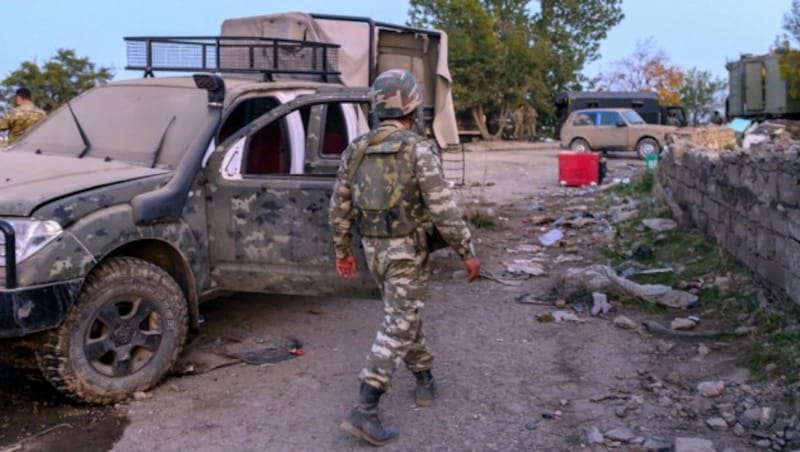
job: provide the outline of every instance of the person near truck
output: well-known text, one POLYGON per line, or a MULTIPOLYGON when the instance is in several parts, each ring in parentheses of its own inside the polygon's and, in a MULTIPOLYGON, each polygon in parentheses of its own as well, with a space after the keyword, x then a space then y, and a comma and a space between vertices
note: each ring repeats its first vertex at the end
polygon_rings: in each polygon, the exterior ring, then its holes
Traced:
POLYGON ((8 143, 11 144, 21 137, 25 132, 45 117, 46 113, 35 105, 31 98, 31 93, 28 88, 22 87, 15 92, 15 99, 16 107, 0 121, 0 131, 8 131, 8 143))
POLYGON ((524 129, 523 134, 527 141, 534 141, 536 136, 536 122, 538 115, 536 110, 533 106, 527 106, 524 112, 524 129))
POLYGON ((417 109, 421 104, 420 86, 412 74, 406 70, 392 69, 379 75, 373 83, 376 113, 381 122, 377 128, 353 141, 343 153, 329 210, 329 216, 336 258, 336 270, 342 278, 352 278, 356 272, 356 261, 352 249, 353 227, 359 231, 368 267, 382 294, 385 315, 367 357, 365 366, 359 374, 360 386, 358 400, 340 426, 347 432, 378 447, 396 438, 397 430, 383 425, 378 415, 378 401, 389 387, 398 363, 403 362, 416 378, 415 399, 417 406, 431 406, 436 395, 435 381, 431 371, 434 358, 427 345, 423 334, 421 314, 426 296, 428 272, 427 263, 434 232, 454 249, 466 267, 469 283, 479 278, 480 264, 474 250, 470 231, 443 176, 437 145, 413 132, 417 109))
POLYGON ((514 123, 514 130, 513 139, 517 140, 521 139, 524 133, 525 129, 525 122, 526 110, 524 104, 519 104, 512 114, 512 119, 514 123))

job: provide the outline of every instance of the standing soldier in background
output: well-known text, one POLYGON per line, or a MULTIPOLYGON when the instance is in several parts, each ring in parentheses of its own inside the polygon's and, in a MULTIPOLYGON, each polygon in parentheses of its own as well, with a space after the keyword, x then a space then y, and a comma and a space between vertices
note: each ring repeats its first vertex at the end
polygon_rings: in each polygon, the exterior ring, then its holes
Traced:
POLYGON ((523 134, 527 141, 533 141, 536 136, 536 121, 538 116, 537 112, 533 106, 528 106, 524 111, 524 130, 523 134))
POLYGON ((514 111, 512 115, 512 118, 514 122, 514 134, 513 138, 516 140, 520 140, 524 133, 525 127, 525 116, 526 112, 524 104, 520 104, 514 111))
POLYGON ((8 130, 8 139, 9 145, 13 143, 27 131, 46 116, 45 112, 34 105, 31 99, 31 93, 29 89, 22 87, 17 90, 15 94, 15 102, 17 106, 4 118, 0 122, 0 131, 8 130))
POLYGON ((431 372, 433 357, 425 343, 422 327, 421 313, 426 295, 428 274, 427 263, 434 227, 440 235, 456 252, 467 268, 469 283, 479 277, 480 265, 474 251, 469 230, 443 176, 436 144, 411 131, 422 96, 417 81, 409 71, 393 69, 381 74, 374 82, 376 113, 381 122, 378 128, 356 139, 343 153, 329 212, 336 258, 336 269, 340 276, 350 279, 356 272, 356 260, 352 253, 352 228, 354 222, 360 235, 369 269, 382 294, 385 315, 359 378, 361 382, 358 402, 350 411, 341 426, 347 432, 377 446, 385 444, 398 436, 394 429, 383 426, 378 415, 378 400, 389 387, 395 369, 401 361, 416 377, 415 399, 417 406, 430 406, 435 396, 435 383, 431 372))

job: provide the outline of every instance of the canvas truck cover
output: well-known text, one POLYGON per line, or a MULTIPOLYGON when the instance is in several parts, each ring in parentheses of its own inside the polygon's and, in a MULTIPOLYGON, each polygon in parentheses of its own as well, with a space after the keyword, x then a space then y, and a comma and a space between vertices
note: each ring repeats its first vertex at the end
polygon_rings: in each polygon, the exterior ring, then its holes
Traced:
MULTIPOLYGON (((424 30, 373 22, 371 19, 298 13, 284 13, 280 14, 227 19, 222 23, 221 36, 252 36, 323 42, 340 45, 334 63, 341 73, 338 82, 351 87, 361 87, 370 86, 375 77, 386 69, 401 68, 411 71, 423 86, 423 102, 428 120, 432 119, 432 132, 439 145, 444 148, 459 141, 452 96, 452 81, 448 66, 447 35, 442 31, 424 30)), ((319 58, 319 55, 300 52, 293 54, 290 49, 281 53, 281 65, 292 65, 292 59, 319 58)), ((226 49, 220 51, 220 59, 242 57, 232 54, 226 55, 226 49)), ((308 77, 302 74, 282 77, 308 77)), ((228 52, 242 52, 239 48, 228 52)))

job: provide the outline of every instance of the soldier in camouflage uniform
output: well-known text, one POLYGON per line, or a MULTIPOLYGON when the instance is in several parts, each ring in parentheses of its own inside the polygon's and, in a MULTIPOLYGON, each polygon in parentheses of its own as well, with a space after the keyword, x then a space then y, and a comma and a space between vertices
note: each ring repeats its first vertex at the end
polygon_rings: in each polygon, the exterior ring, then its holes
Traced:
POLYGON ((0 122, 0 131, 8 130, 8 142, 11 144, 24 134, 28 129, 32 127, 46 116, 45 112, 34 105, 31 99, 31 92, 25 87, 17 89, 15 99, 17 107, 4 118, 0 122))
POLYGON ((346 278, 352 277, 357 269, 352 250, 352 228, 355 223, 362 241, 368 266, 382 293, 385 316, 367 358, 366 367, 358 374, 361 382, 359 400, 341 425, 344 430, 374 445, 382 445, 396 437, 397 433, 393 428, 384 428, 378 416, 378 403, 381 396, 389 387, 393 373, 400 362, 404 362, 417 379, 415 398, 418 406, 430 406, 436 393, 431 369, 433 358, 425 343, 420 315, 427 289, 429 238, 434 227, 445 241, 455 250, 466 266, 470 283, 479 277, 480 265, 473 248, 470 232, 443 177, 437 145, 411 131, 421 99, 420 89, 413 75, 404 70, 394 69, 382 73, 374 82, 377 115, 382 121, 377 129, 358 138, 344 151, 330 207, 330 218, 339 275, 346 278))

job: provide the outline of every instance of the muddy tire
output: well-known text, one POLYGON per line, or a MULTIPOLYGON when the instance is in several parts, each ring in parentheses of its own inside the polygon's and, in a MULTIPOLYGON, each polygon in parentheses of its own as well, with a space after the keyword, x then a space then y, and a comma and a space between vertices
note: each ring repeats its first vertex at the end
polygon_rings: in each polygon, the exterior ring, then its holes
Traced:
POLYGON ((660 146, 657 141, 651 138, 643 138, 637 143, 636 147, 636 151, 640 158, 645 159, 648 155, 657 154, 660 152, 660 146))
POLYGON ((58 390, 76 401, 100 404, 112 403, 126 399, 136 391, 144 391, 154 386, 173 366, 184 343, 188 326, 187 302, 180 288, 172 277, 160 268, 141 259, 126 257, 116 257, 108 260, 91 273, 85 283, 77 302, 60 327, 47 333, 37 354, 40 369, 49 382, 58 390))
POLYGON ((587 152, 591 151, 590 145, 586 140, 579 138, 574 138, 570 144, 570 150, 578 152, 587 152))

